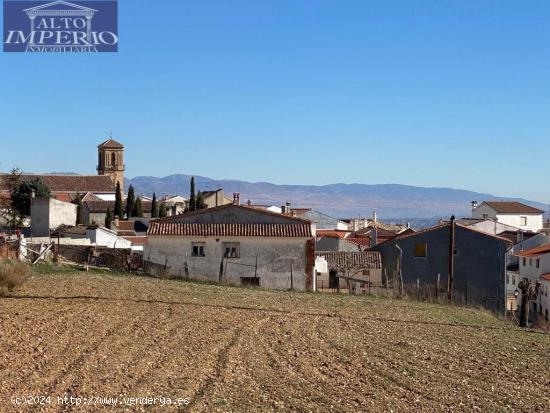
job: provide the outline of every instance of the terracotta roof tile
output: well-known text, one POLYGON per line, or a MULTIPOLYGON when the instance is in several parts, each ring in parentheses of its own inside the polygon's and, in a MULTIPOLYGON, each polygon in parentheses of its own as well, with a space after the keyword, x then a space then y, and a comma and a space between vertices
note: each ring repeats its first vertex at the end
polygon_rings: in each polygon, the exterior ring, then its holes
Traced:
POLYGON ((325 252, 316 252, 316 257, 325 257, 329 268, 334 270, 343 271, 354 269, 381 269, 381 256, 379 252, 368 251, 358 252, 327 251, 325 252))
POLYGON ((522 257, 534 257, 536 256, 545 254, 550 253, 550 244, 547 244, 526 250, 519 252, 515 255, 522 257))
POLYGON ((107 140, 99 145, 98 144, 98 148, 109 149, 123 149, 124 147, 123 145, 116 141, 111 138, 107 140))
POLYGON ((145 236, 124 236, 123 238, 131 242, 135 245, 145 245, 147 240, 147 237, 145 236))
POLYGON ((540 279, 541 278, 542 280, 549 281, 550 283, 550 273, 548 273, 541 275, 540 279))
POLYGON ((349 231, 337 230, 317 230, 316 232, 316 236, 319 237, 325 237, 334 238, 345 239, 350 233, 349 231))
POLYGON ((198 223, 174 223, 162 221, 152 221, 149 227, 147 235, 166 236, 231 236, 254 237, 302 237, 307 238, 312 237, 311 225, 307 224, 212 224, 198 223))
POLYGON ((94 213, 106 213, 109 208, 111 212, 114 213, 114 209, 115 203, 114 201, 88 201, 83 203, 83 205, 87 208, 89 212, 94 213))
POLYGON ((357 245, 362 246, 369 247, 371 246, 371 242, 370 238, 346 238, 345 241, 357 245))
MULTIPOLYGON (((32 180, 40 177, 53 193, 60 192, 75 193, 79 192, 83 195, 88 192, 105 193, 115 193, 115 185, 110 177, 102 175, 85 176, 77 175, 36 175, 27 174, 21 175, 21 179, 26 180, 32 180)), ((4 179, 5 175, 0 175, 0 190, 8 190, 7 181, 8 180, 4 179)))

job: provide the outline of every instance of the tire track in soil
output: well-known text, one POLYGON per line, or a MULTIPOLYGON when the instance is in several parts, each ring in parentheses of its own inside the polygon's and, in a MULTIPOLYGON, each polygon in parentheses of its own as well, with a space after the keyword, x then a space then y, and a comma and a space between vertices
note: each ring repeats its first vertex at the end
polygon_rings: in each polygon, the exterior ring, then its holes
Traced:
MULTIPOLYGON (((71 368, 69 371, 71 380, 65 384, 67 387, 65 391, 69 390, 69 394, 73 394, 74 390, 82 383, 86 383, 86 371, 81 368, 88 362, 91 364, 101 358, 101 354, 107 353, 110 357, 115 357, 123 355, 125 359, 134 360, 136 354, 146 354, 147 348, 145 340, 135 340, 135 337, 131 334, 137 324, 139 325, 140 321, 145 320, 146 314, 138 312, 138 316, 129 319, 122 317, 118 323, 109 330, 102 340, 93 346, 93 351, 88 354, 83 354, 77 365, 78 369, 71 368), (123 353, 119 349, 124 349, 123 353)), ((109 397, 116 396, 109 391, 105 392, 101 390, 101 394, 109 397)), ((130 381, 128 377, 122 377, 118 376, 115 378, 123 379, 124 385, 130 381)), ((109 364, 109 360, 103 362, 109 364)), ((91 394, 85 395, 81 396, 92 396, 91 394)), ((104 381, 108 378, 103 377, 104 381)))
MULTIPOLYGON (((396 388, 408 393, 415 394, 420 394, 409 385, 398 380, 382 366, 371 362, 366 365, 357 358, 349 356, 350 349, 331 338, 327 336, 323 340, 335 351, 336 355, 333 360, 337 360, 344 364, 352 366, 353 370, 363 371, 368 368, 369 373, 367 378, 368 384, 372 387, 367 394, 375 397, 380 394, 395 394, 396 388), (378 391, 381 388, 388 391, 384 393, 378 391)), ((344 326, 347 330, 358 331, 363 331, 364 326, 358 325, 353 326, 344 326)), ((394 403, 401 405, 404 403, 402 399, 394 398, 394 403)), ((384 343, 376 340, 377 348, 383 348, 384 343)), ((382 359, 382 351, 378 351, 375 356, 382 359)), ((325 329, 318 329, 317 332, 322 334, 327 332, 325 329)), ((410 404, 405 404, 403 408, 411 409, 410 404)), ((362 336, 361 342, 366 342, 367 338, 362 336)), ((390 364, 392 359, 385 359, 390 364)), ((345 371, 349 376, 349 369, 345 371)))
POLYGON ((376 316, 356 316, 344 313, 310 312, 299 310, 284 310, 276 308, 252 307, 239 305, 202 303, 187 301, 173 301, 154 299, 115 298, 107 297, 86 295, 70 296, 19 295, 5 298, 11 300, 44 300, 71 301, 75 300, 86 301, 117 301, 137 303, 164 304, 212 308, 242 311, 259 312, 302 316, 307 317, 318 317, 337 318, 341 320, 349 320, 356 321, 360 320, 402 324, 444 326, 480 330, 492 330, 501 331, 519 334, 538 335, 550 335, 550 333, 542 330, 526 330, 508 326, 504 327, 487 325, 479 325, 460 322, 448 322, 433 320, 423 320, 399 319, 376 316))
POLYGON ((227 366, 229 359, 229 353, 236 345, 242 334, 244 327, 236 328, 229 342, 219 351, 217 355, 213 374, 209 374, 204 382, 190 398, 190 404, 184 407, 181 407, 178 411, 183 412, 191 409, 195 406, 197 402, 202 400, 213 392, 213 388, 216 382, 222 378, 227 366))
MULTIPOLYGON (((38 336, 43 337, 41 343, 45 345, 51 342, 51 338, 57 335, 58 338, 54 343, 54 345, 58 345, 62 344, 59 350, 52 345, 48 346, 48 351, 41 356, 40 359, 41 364, 45 367, 49 365, 53 361, 59 358, 59 354, 65 354, 66 351, 70 349, 70 340, 63 340, 70 335, 69 330, 65 329, 63 335, 59 335, 55 334, 53 329, 48 326, 48 320, 44 319, 41 324, 42 330, 39 332, 33 331, 33 336, 38 336)), ((35 371, 30 371, 18 379, 19 385, 14 391, 18 394, 22 392, 28 391, 25 387, 30 378, 37 372, 35 371)), ((75 318, 75 312, 70 312, 65 309, 58 311, 63 314, 63 318, 56 318, 56 323, 59 324, 65 323, 69 325, 71 320, 75 318)), ((87 312, 87 309, 80 307, 76 313, 77 317, 87 312)), ((25 360, 18 359, 18 362, 24 364, 25 360)))
MULTIPOLYGON (((66 393, 66 389, 58 390, 61 384, 68 375, 72 376, 79 372, 86 361, 97 349, 100 345, 104 343, 112 336, 114 332, 121 328, 124 325, 129 323, 123 318, 118 320, 118 322, 112 325, 102 333, 98 338, 96 334, 93 334, 94 340, 88 342, 88 343, 84 348, 80 350, 78 355, 69 363, 61 366, 60 370, 50 379, 41 386, 40 390, 36 390, 36 394, 48 394, 55 398, 58 395, 62 396, 66 393)), ((68 390, 69 382, 63 385, 66 385, 68 390)), ((66 344, 69 346, 70 342, 66 344)))

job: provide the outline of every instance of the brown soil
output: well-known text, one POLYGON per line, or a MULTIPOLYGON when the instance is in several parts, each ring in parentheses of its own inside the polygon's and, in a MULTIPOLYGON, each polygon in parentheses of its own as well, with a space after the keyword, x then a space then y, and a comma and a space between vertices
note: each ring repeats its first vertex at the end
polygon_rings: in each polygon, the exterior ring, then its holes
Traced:
POLYGON ((392 411, 397 412, 486 411, 512 411, 537 412, 550 411, 550 335, 519 330, 483 311, 384 299, 267 291, 144 278, 82 273, 70 274, 34 275, 12 298, 0 299, 0 411, 201 411, 254 412, 258 411, 325 412, 392 411), (189 406, 70 406, 57 404, 57 396, 64 395, 86 397, 129 397, 160 396, 191 399, 189 406), (14 406, 10 401, 11 396, 51 395, 51 404, 30 407, 14 406))

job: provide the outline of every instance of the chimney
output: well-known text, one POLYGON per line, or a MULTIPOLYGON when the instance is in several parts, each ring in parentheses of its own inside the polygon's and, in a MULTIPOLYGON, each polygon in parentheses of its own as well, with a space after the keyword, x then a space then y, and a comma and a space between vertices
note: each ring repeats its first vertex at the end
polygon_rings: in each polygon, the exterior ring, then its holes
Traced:
POLYGON ((372 221, 375 223, 377 223, 377 214, 375 210, 373 210, 372 215, 372 221))
POLYGON ((286 207, 287 206, 283 205, 281 207, 281 213, 284 214, 286 213, 286 207))
POLYGON ((249 198, 247 201, 247 205, 250 206, 251 206, 251 201, 249 198))
POLYGON ((477 207, 478 205, 478 202, 474 200, 474 201, 471 202, 472 213, 477 207))
POLYGON ((371 243, 371 247, 373 247, 377 245, 378 243, 378 231, 376 226, 374 226, 373 229, 370 234, 371 240, 370 238, 371 243))
POLYGON ((233 193, 233 204, 236 205, 240 205, 240 193, 233 193))
POLYGON ((292 208, 291 207, 291 202, 286 202, 286 212, 291 212, 292 208))

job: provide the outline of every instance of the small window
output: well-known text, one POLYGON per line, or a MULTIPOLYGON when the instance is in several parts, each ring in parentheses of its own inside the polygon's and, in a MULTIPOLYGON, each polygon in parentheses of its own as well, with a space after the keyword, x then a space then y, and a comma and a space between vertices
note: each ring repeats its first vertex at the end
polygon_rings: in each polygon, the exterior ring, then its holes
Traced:
POLYGON ((523 266, 524 266, 528 265, 526 263, 526 259, 524 256, 523 261, 523 266))
POLYGON ((547 308, 545 311, 545 320, 548 321, 549 321, 549 313, 547 308))
POLYGON ((240 243, 227 242, 223 244, 223 254, 224 258, 239 258, 240 256, 240 243))
POLYGON ((454 249, 453 251, 453 255, 456 256, 460 255, 459 254, 459 250, 458 249, 454 249))
POLYGON ((540 268, 540 259, 536 259, 536 268, 540 268))
POLYGON ((523 216, 520 218, 521 226, 527 226, 527 218, 526 216, 523 216))
POLYGON ((363 269, 362 274, 365 276, 370 276, 370 270, 368 269, 364 270, 363 269))
POLYGON ((508 273, 506 273, 506 283, 509 284, 510 284, 510 277, 508 273))
POLYGON ((192 257, 205 257, 205 244, 203 243, 192 243, 192 257))
POLYGON ((488 219, 488 214, 483 214, 483 219, 486 220, 488 219))
POLYGON ((531 258, 529 261, 529 266, 532 266, 533 265, 533 261, 531 258))
POLYGON ((260 286, 260 278, 258 277, 241 277, 241 284, 247 286, 260 286))
POLYGON ((422 243, 420 244, 415 244, 415 257, 418 258, 427 258, 427 245, 426 243, 422 243))
POLYGON ((516 278, 514 274, 512 277, 512 284, 515 285, 516 285, 516 278))

